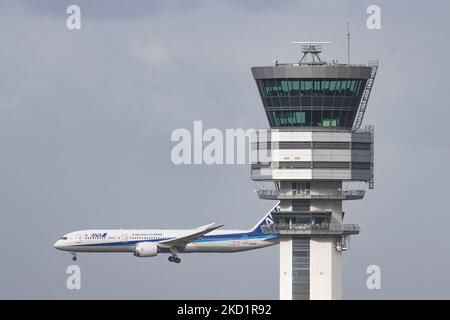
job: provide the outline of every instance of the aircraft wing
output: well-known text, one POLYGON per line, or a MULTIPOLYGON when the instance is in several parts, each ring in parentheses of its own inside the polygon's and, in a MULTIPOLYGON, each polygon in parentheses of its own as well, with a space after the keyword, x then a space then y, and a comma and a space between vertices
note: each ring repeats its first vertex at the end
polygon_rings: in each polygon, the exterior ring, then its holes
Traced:
POLYGON ((176 238, 162 241, 158 243, 158 246, 165 248, 168 248, 176 246, 184 246, 190 242, 191 242, 214 230, 219 228, 223 226, 223 225, 214 226, 214 223, 199 227, 193 230, 192 229, 192 233, 176 238))

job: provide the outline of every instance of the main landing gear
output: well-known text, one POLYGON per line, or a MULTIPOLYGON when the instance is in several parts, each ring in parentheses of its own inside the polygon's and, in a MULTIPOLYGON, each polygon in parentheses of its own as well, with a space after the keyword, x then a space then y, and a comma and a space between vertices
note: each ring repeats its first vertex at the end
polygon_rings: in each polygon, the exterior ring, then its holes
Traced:
POLYGON ((167 259, 171 262, 180 263, 181 261, 181 259, 177 257, 171 256, 167 259))
POLYGON ((182 261, 181 260, 178 256, 178 252, 177 251, 175 248, 170 248, 170 251, 172 255, 167 259, 171 262, 174 262, 178 264, 182 261))

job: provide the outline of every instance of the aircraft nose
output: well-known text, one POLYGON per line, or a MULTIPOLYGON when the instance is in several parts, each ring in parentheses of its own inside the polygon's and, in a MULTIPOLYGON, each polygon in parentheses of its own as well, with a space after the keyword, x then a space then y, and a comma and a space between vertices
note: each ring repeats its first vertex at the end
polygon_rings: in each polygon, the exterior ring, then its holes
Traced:
POLYGON ((61 250, 60 249, 62 248, 60 240, 56 241, 54 244, 54 248, 61 250))

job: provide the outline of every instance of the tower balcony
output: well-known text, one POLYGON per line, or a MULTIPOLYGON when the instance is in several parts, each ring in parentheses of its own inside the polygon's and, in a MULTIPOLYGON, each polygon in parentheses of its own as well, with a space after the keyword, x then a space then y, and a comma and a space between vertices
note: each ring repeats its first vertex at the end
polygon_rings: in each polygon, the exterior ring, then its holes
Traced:
POLYGON ((263 233, 271 234, 292 235, 347 235, 358 234, 360 230, 359 225, 353 224, 344 224, 341 222, 332 219, 332 211, 300 211, 296 210, 294 211, 278 211, 273 214, 273 224, 262 226, 261 229, 263 233))
POLYGON ((336 190, 335 192, 325 193, 317 193, 306 190, 287 190, 265 189, 258 189, 256 191, 260 199, 273 200, 296 199, 327 199, 350 200, 356 200, 363 199, 365 195, 366 190, 336 190))
POLYGON ((321 235, 325 236, 330 235, 355 235, 359 234, 361 227, 357 224, 342 224, 338 225, 316 224, 305 224, 297 223, 293 224, 287 223, 274 223, 274 224, 262 226, 261 229, 263 233, 269 234, 292 235, 321 235))

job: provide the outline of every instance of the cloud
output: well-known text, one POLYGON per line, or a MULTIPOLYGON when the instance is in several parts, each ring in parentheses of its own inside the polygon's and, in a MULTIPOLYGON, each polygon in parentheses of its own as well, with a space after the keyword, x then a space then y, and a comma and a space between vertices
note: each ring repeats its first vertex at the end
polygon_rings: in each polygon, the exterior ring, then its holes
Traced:
POLYGON ((159 65, 168 63, 173 62, 173 57, 172 59, 171 54, 164 44, 157 40, 153 38, 145 38, 133 36, 130 40, 130 45, 129 43, 131 57, 150 65, 159 65))

